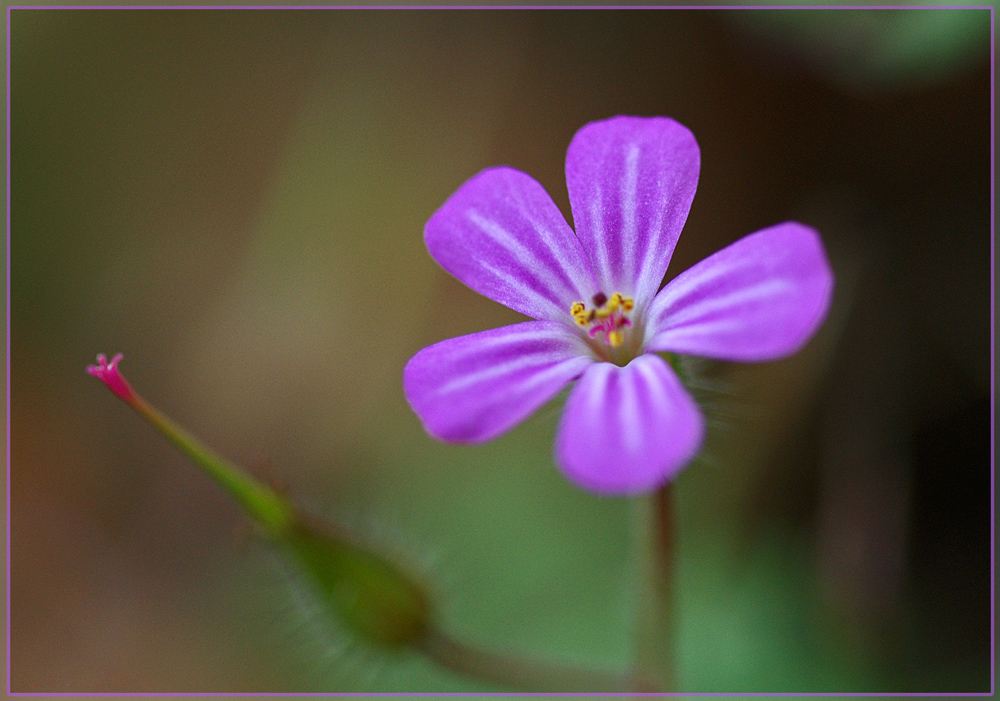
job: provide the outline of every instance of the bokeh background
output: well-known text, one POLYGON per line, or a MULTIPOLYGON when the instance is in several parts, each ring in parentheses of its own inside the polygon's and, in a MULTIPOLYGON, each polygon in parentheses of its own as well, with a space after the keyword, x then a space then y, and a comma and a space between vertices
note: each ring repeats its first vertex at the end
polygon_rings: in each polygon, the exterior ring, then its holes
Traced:
POLYGON ((680 688, 700 692, 984 692, 991 688, 991 208, 991 10, 754 10, 484 11, 13 10, 10 14, 11 159, 10 420, 10 685, 21 692, 499 691, 451 676, 412 656, 385 657, 358 647, 309 611, 297 582, 222 493, 84 371, 97 352, 125 353, 124 370, 136 389, 224 454, 288 489, 316 511, 350 523, 416 558, 439 593, 444 626, 467 640, 599 667, 623 667, 629 655, 629 503, 579 492, 554 469, 551 452, 558 402, 491 445, 450 447, 428 439, 401 394, 401 369, 412 353, 437 340, 515 322, 519 316, 467 290, 436 267, 421 243, 425 219, 466 179, 487 166, 508 164, 534 175, 568 214, 563 168, 566 146, 580 125, 616 114, 670 115, 692 129, 703 151, 700 187, 667 278, 750 231, 793 217, 821 230, 838 280, 834 304, 824 328, 796 358, 759 366, 711 365, 711 430, 704 456, 678 478, 680 688))

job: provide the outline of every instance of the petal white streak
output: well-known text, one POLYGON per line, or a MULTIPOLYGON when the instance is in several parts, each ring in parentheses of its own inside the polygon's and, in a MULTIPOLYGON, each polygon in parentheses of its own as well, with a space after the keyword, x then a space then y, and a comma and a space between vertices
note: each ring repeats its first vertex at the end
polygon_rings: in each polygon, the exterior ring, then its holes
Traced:
POLYGON ((650 395, 652 395, 652 404, 655 406, 663 406, 669 402, 666 392, 655 371, 655 367, 645 363, 637 364, 637 369, 644 379, 646 388, 650 395))
POLYGON ((664 208, 656 208, 653 213, 653 218, 648 224, 648 236, 645 241, 643 248, 635 253, 635 257, 638 262, 638 269, 634 277, 636 284, 634 291, 637 305, 645 306, 656 294, 664 273, 653 270, 658 258, 656 254, 663 246, 662 240, 664 235, 664 208))
POLYGON ((561 313, 569 317, 569 305, 561 305, 527 285, 519 278, 508 272, 499 269, 481 258, 479 262, 480 267, 502 283, 505 288, 515 291, 525 299, 530 299, 540 308, 549 310, 551 318, 555 318, 561 313))
POLYGON ((776 297, 789 292, 793 287, 783 280, 776 280, 765 281, 753 286, 737 290, 721 296, 708 298, 700 302, 685 306, 676 312, 668 313, 664 326, 668 328, 673 325, 687 322, 708 316, 717 312, 724 311, 754 302, 776 297))
POLYGON ((431 255, 444 269, 474 290, 529 317, 565 323, 570 304, 593 294, 597 287, 591 263, 580 241, 545 190, 528 175, 507 167, 483 170, 461 186, 430 218, 424 228, 424 240, 431 255))
POLYGON ((691 204, 697 183, 699 156, 697 145, 691 133, 680 124, 666 118, 638 118, 621 116, 584 126, 574 137, 567 154, 567 186, 578 237, 598 276, 602 291, 608 294, 616 291, 634 297, 640 311, 656 294, 691 204))
POLYGON ((403 367, 403 393, 430 435, 450 442, 479 443, 502 434, 517 424, 554 396, 568 383, 579 377, 594 360, 586 351, 585 343, 575 330, 558 321, 530 321, 440 342, 421 350, 403 367))
MULTIPOLYGON (((494 365, 478 372, 464 375, 454 379, 438 388, 436 394, 445 395, 478 384, 522 370, 558 362, 566 359, 565 353, 557 352, 549 352, 526 355, 514 360, 494 365)), ((536 375, 532 383, 544 374, 536 375)), ((545 376, 542 380, 547 380, 549 376, 545 376)), ((556 366, 555 370, 562 370, 556 366)))
POLYGON ((642 355, 623 367, 600 362, 587 368, 570 394, 557 435, 556 452, 560 468, 571 481, 595 493, 624 495, 643 493, 673 478, 695 454, 703 436, 704 422, 696 405, 668 364, 660 356, 642 355))
POLYGON ((721 319, 710 322, 704 322, 668 329, 669 337, 672 343, 676 343, 690 339, 698 339, 711 334, 727 334, 738 333, 746 329, 746 325, 733 319, 721 319))
MULTIPOLYGON (((560 268, 572 285, 573 290, 566 290, 574 301, 582 300, 590 296, 594 282, 592 275, 573 267, 564 266, 560 268)), ((563 261, 567 260, 567 252, 558 244, 556 236, 551 230, 535 217, 526 214, 525 218, 528 222, 538 233, 545 246, 551 253, 555 261, 563 261)))
POLYGON ((468 346, 463 352, 452 354, 451 358, 453 362, 459 362, 474 355, 479 355, 485 352, 495 352, 503 350, 510 346, 516 346, 527 342, 538 341, 551 344, 553 348, 564 348, 568 350, 585 349, 584 341, 574 332, 570 332, 566 324, 567 332, 560 336, 552 329, 560 329, 560 326, 548 322, 544 325, 530 324, 516 324, 512 326, 504 327, 505 334, 490 337, 489 341, 481 344, 468 346), (554 336, 557 340, 553 344, 554 336))
MULTIPOLYGON (((591 371, 594 375, 594 382, 593 389, 589 395, 589 405, 591 412, 591 416, 596 416, 601 406, 604 402, 608 382, 613 371, 611 366, 607 364, 599 364, 591 371)), ((592 426, 592 428, 601 428, 596 426, 592 426)))
MULTIPOLYGON (((622 257, 626 269, 621 271, 617 277, 621 280, 635 280, 636 271, 636 252, 638 236, 636 221, 638 173, 638 165, 640 153, 639 145, 632 143, 629 147, 625 160, 625 177, 622 184, 621 199, 622 217, 623 217, 621 237, 622 257)), ((612 271, 606 271, 610 279, 612 271)))
POLYGON ((626 381, 619 381, 617 386, 619 391, 619 426, 622 432, 622 438, 627 454, 634 454, 639 452, 643 445, 642 424, 640 418, 637 386, 638 382, 626 381))
MULTIPOLYGON (((596 260, 592 260, 598 279, 598 283, 602 291, 606 291, 612 280, 609 276, 610 265, 609 252, 608 248, 604 246, 595 246, 589 251, 590 255, 596 254, 596 260)), ((594 236, 601 241, 605 238, 603 211, 604 205, 603 201, 604 197, 603 191, 599 186, 595 186, 595 195, 590 203, 590 223, 594 236)))
POLYGON ((671 305, 676 300, 686 297, 693 291, 713 286, 717 282, 726 278, 742 274, 747 270, 751 270, 755 267, 755 261, 749 259, 744 261, 729 261, 726 267, 721 266, 701 271, 699 275, 695 276, 683 273, 670 282, 660 293, 665 296, 664 303, 671 305))
MULTIPOLYGON (((537 256, 499 224, 471 209, 468 213, 468 219, 490 239, 510 253, 525 268, 533 273, 543 285, 569 304, 576 299, 577 292, 568 288, 564 280, 552 274, 548 266, 539 260, 537 256)), ((546 237, 542 235, 542 241, 552 254, 555 260, 560 260, 560 253, 552 247, 551 237, 546 237)), ((542 232, 536 226, 536 231, 542 232)))
POLYGON ((833 278, 819 235, 812 229, 796 222, 786 222, 748 235, 710 256, 674 279, 653 299, 648 311, 643 345, 647 350, 666 351, 741 362, 758 362, 785 357, 801 348, 822 321, 830 302, 833 278))

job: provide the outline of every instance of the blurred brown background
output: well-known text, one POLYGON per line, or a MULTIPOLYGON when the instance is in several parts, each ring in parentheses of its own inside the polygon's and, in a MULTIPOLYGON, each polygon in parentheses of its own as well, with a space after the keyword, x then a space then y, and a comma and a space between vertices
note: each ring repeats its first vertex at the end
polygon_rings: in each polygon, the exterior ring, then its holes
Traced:
POLYGON ((667 278, 746 233, 792 217, 821 229, 837 276, 834 307, 820 335, 793 359, 760 366, 713 366, 711 376, 730 391, 711 398, 712 430, 704 457, 680 476, 680 677, 684 691, 979 692, 990 690, 991 124, 989 10, 268 11, 12 10, 10 17, 10 643, 12 691, 30 692, 492 691, 407 657, 387 659, 355 647, 308 612, 278 558, 250 537, 235 506, 83 370, 97 352, 125 353, 124 370, 136 389, 227 456, 287 485, 306 503, 416 554, 436 584, 448 629, 472 640, 599 666, 624 666, 628 652, 628 503, 577 492, 551 464, 556 404, 500 440, 476 448, 443 446, 426 437, 401 396, 401 367, 414 352, 433 341, 517 321, 518 315, 470 292, 435 266, 421 243, 425 219, 468 177, 488 165, 508 164, 534 175, 568 213, 562 168, 566 147, 580 125, 616 114, 669 115, 692 129, 702 149, 701 185, 667 278))

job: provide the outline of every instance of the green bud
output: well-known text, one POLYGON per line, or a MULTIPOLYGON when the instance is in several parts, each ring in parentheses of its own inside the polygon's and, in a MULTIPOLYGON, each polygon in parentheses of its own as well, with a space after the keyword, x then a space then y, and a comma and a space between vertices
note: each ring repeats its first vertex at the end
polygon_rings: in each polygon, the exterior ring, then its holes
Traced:
POLYGON ((420 642, 430 626, 431 610, 429 598, 419 583, 398 564, 375 552, 371 547, 360 544, 355 537, 300 514, 282 539, 288 545, 316 587, 323 602, 344 626, 363 640, 383 647, 400 648, 420 642))

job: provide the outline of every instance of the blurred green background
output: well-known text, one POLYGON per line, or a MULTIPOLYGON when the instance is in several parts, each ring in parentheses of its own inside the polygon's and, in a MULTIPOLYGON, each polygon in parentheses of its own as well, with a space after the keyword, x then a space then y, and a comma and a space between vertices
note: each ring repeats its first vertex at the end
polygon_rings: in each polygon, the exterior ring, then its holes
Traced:
POLYGON ((416 556, 439 591, 445 627, 468 640, 601 667, 625 666, 629 652, 629 503, 579 492, 561 477, 551 458, 558 403, 491 445, 450 447, 428 439, 401 395, 401 370, 408 357, 431 342, 516 321, 518 315, 469 291, 434 265, 421 243, 423 222, 460 184, 482 168, 505 163, 534 175, 568 213, 563 171, 565 149, 579 126, 617 114, 669 115, 692 129, 703 151, 700 187, 667 278, 748 232, 794 217, 821 229, 837 276, 834 305, 824 329, 796 358, 759 366, 712 365, 711 430, 703 457, 679 477, 679 665, 682 690, 703 692, 981 692, 990 690, 990 250, 990 10, 274 11, 15 10, 11 12, 10 688, 25 692, 498 691, 441 673, 409 655, 389 658, 356 647, 312 614, 281 560, 250 536, 243 517, 222 493, 83 370, 98 352, 125 353, 124 371, 139 391, 224 454, 288 488, 315 511, 344 520, 416 556))

